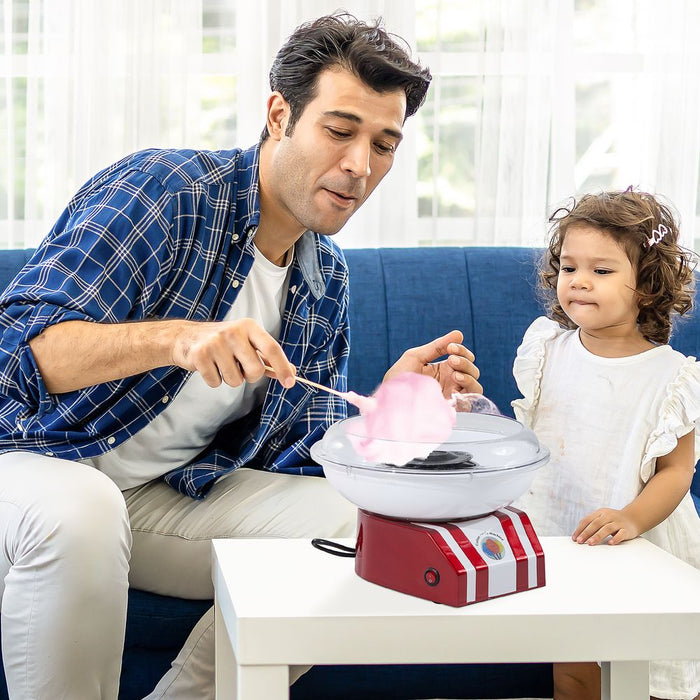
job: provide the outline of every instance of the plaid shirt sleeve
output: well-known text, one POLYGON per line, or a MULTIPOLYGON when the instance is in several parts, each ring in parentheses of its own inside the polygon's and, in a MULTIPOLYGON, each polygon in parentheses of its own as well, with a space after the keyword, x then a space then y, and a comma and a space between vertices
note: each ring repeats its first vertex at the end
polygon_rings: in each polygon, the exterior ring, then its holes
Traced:
POLYGON ((169 248, 171 196, 155 178, 132 169, 110 179, 108 172, 91 180, 78 193, 30 261, 4 293, 0 305, 0 394, 23 405, 28 415, 40 416, 54 409, 56 401, 47 391, 28 343, 50 325, 71 320, 111 323, 147 317, 158 295, 171 255, 169 248))

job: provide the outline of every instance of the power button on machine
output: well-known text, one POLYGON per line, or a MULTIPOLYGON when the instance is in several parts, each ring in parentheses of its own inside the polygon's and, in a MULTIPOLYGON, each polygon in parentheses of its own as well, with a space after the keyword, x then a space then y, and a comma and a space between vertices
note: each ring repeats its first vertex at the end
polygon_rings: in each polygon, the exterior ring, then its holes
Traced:
POLYGON ((436 586, 439 582, 440 578, 439 573, 436 569, 432 568, 428 568, 424 574, 424 579, 426 583, 430 586, 436 586))

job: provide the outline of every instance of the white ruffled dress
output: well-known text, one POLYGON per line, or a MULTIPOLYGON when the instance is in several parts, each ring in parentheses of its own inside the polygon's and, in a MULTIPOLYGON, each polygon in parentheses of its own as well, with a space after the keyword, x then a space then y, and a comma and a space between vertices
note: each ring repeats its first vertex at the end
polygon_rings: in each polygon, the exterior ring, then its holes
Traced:
MULTIPOLYGON (((673 451, 678 439, 695 429, 696 462, 700 455, 700 364, 663 344, 640 354, 619 358, 602 358, 587 351, 580 341, 578 331, 566 331, 549 318, 541 317, 534 321, 526 333, 515 360, 514 373, 522 398, 512 403, 517 419, 530 427, 551 452, 550 462, 538 471, 530 489, 514 504, 527 512, 540 536, 571 536, 581 518, 600 507, 621 508, 633 501, 655 471, 656 459, 673 451)), ((666 520, 642 536, 700 569, 700 520, 689 492, 666 520)), ((690 700, 700 693, 700 661, 676 662, 652 662, 650 670, 650 693, 657 697, 690 700)))

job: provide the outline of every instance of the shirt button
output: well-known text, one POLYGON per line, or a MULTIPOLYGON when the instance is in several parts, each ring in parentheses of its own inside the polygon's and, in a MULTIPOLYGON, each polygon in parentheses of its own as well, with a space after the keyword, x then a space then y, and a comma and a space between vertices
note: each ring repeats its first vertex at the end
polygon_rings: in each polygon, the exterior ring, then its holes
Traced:
POLYGON ((52 457, 54 456, 54 453, 49 451, 45 453, 45 456, 52 457))
POLYGON ((162 403, 164 404, 168 403, 169 399, 169 397, 167 396, 163 396, 161 400, 162 403))
POLYGON ((233 234, 232 236, 232 240, 235 242, 237 242, 239 240, 240 236, 237 234, 233 234))
POLYGON ((107 443, 110 445, 114 444, 116 442, 116 438, 112 436, 111 436, 107 439, 107 443))
POLYGON ((298 286, 294 285, 290 288, 290 292, 293 294, 296 293, 297 287, 298 286))
POLYGON ((240 283, 238 280, 234 280, 232 283, 232 286, 234 289, 239 287, 240 283))

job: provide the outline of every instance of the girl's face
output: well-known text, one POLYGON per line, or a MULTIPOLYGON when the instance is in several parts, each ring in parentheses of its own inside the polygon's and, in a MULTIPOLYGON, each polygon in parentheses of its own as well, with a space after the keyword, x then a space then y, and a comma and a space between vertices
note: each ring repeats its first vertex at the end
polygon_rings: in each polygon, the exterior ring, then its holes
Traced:
POLYGON ((574 224, 567 230, 562 247, 557 285, 557 297, 562 308, 569 318, 581 329, 582 341, 587 345, 584 335, 588 335, 600 340, 634 338, 636 342, 641 336, 637 327, 638 307, 635 297, 636 281, 636 271, 623 248, 611 237, 598 229, 586 224, 574 224))

